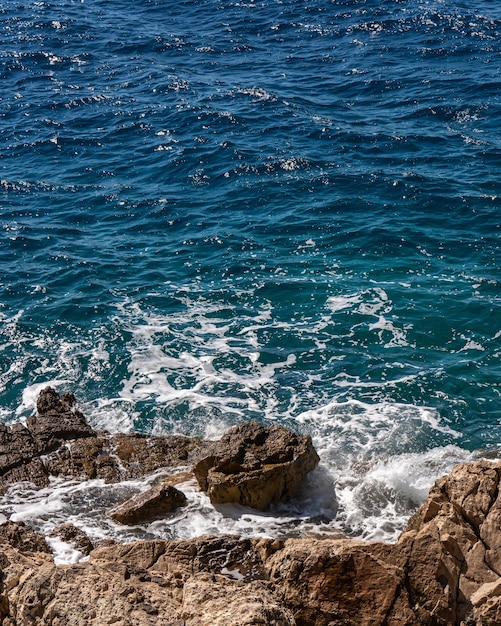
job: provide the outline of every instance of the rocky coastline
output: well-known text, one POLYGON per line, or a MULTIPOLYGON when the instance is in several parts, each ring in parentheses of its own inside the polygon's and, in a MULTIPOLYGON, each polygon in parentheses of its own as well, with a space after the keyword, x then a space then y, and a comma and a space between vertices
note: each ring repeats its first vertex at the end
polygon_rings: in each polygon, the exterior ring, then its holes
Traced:
MULTIPOLYGON (((87 558, 73 565, 57 565, 45 539, 24 524, 10 521, 0 525, 0 625, 5 626, 78 626, 116 624, 127 626, 249 626, 253 625, 300 626, 493 626, 501 624, 501 461, 479 461, 456 466, 449 475, 438 480, 396 544, 368 543, 346 539, 243 539, 227 535, 198 537, 190 540, 158 540, 94 546, 81 530, 67 523, 54 531, 65 541, 75 544, 87 558)), ((201 488, 216 502, 238 501, 260 510, 294 496, 303 477, 319 463, 310 439, 276 427, 266 428, 254 423, 231 428, 218 442, 175 436, 114 435, 92 429, 75 406, 74 396, 45 389, 38 398, 37 411, 25 424, 0 425, 0 491, 5 494, 11 484, 26 481, 42 489, 55 477, 78 479, 100 478, 109 483, 148 475, 164 468, 191 466, 201 488)), ((122 524, 165 514, 185 501, 171 476, 109 513, 122 524)))

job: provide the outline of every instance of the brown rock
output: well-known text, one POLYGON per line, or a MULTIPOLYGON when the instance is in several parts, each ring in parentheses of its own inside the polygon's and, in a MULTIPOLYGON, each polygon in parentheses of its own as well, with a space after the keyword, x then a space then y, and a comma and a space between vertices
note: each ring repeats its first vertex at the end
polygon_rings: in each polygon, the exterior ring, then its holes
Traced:
POLYGON ((30 461, 36 454, 36 445, 29 431, 22 424, 15 424, 10 428, 4 424, 0 424, 0 476, 12 469, 30 461))
POLYGON ((230 625, 245 626, 295 626, 296 622, 290 610, 275 597, 269 586, 260 581, 245 584, 222 576, 206 574, 200 574, 190 578, 185 584, 183 590, 183 604, 180 612, 185 624, 192 626, 226 626, 230 625))
POLYGON ((398 542, 394 545, 346 540, 292 539, 282 542, 265 539, 240 540, 235 537, 205 537, 184 541, 141 541, 130 544, 101 547, 91 552, 88 563, 59 567, 35 554, 22 555, 7 544, 0 551, 0 565, 4 574, 0 610, 4 625, 94 626, 115 623, 133 626, 180 624, 187 626, 251 625, 320 626, 498 626, 501 622, 501 577, 493 567, 501 545, 501 533, 494 531, 499 512, 499 480, 501 464, 483 462, 455 467, 449 476, 438 481, 398 542))
POLYGON ((84 555, 89 555, 94 548, 94 546, 86 533, 77 527, 70 523, 66 523, 54 529, 51 534, 60 538, 65 542, 70 544, 84 555))
POLYGON ((265 427, 255 422, 235 426, 229 430, 213 448, 210 454, 196 464, 193 471, 202 490, 207 491, 212 503, 237 502, 263 511, 273 503, 285 501, 297 495, 301 483, 306 474, 317 466, 319 459, 312 445, 310 437, 297 435, 280 426, 265 427))
POLYGON ((110 512, 110 516, 113 520, 123 524, 139 524, 162 518, 169 513, 182 506, 186 503, 186 497, 181 491, 170 485, 162 484, 153 487, 129 499, 122 503, 110 512))
MULTIPOLYGON (((202 537, 187 541, 142 541, 124 545, 110 545, 92 550, 88 562, 58 567, 45 551, 43 539, 24 525, 8 523, 0 526, 0 625, 5 626, 100 626, 104 624, 167 626, 263 625, 304 626, 499 626, 501 622, 501 462, 482 461, 456 467, 432 487, 428 499, 410 521, 407 530, 394 545, 335 539, 290 539, 284 543, 265 539, 240 540, 235 537, 202 537)), ((135 477, 167 467, 196 464, 197 478, 204 488, 245 498, 244 503, 260 507, 294 493, 300 479, 318 460, 308 440, 276 427, 269 429, 253 424, 233 428, 216 444, 192 439, 99 433, 67 440, 53 430, 0 427, 0 487, 5 489, 12 480, 31 480, 40 486, 48 483, 48 474, 90 477, 135 477), (42 440, 57 442, 57 448, 41 458, 38 434, 43 432, 42 440), (268 491, 268 481, 273 488, 273 497, 268 491), (265 491, 266 497, 253 495, 265 491)), ((46 393, 39 408, 39 419, 71 410, 71 400, 46 393)))
POLYGON ((49 474, 55 476, 78 478, 82 480, 97 478, 102 478, 108 483, 118 482, 123 479, 123 472, 118 459, 109 448, 109 435, 103 434, 92 436, 67 442, 65 445, 46 455, 44 462, 49 474))
POLYGON ((161 469, 185 467, 197 462, 213 444, 196 438, 177 436, 150 436, 138 434, 123 434, 111 435, 107 431, 94 431, 79 411, 73 407, 76 398, 71 394, 59 394, 49 386, 40 393, 37 402, 37 414, 27 419, 27 428, 20 424, 9 427, 0 423, 0 494, 4 493, 11 484, 28 481, 36 488, 48 487, 50 476, 74 478, 85 480, 99 478, 108 483, 145 476, 161 469))
POLYGON ((47 387, 41 391, 37 399, 36 408, 39 415, 47 414, 52 412, 63 413, 70 409, 76 401, 74 394, 66 393, 59 395, 52 387, 47 387))
POLYGON ((269 577, 282 591, 284 604, 290 607, 298 624, 327 624, 349 626, 420 624, 414 611, 409 604, 409 598, 404 584, 405 576, 405 560, 393 555, 393 546, 345 540, 287 540, 284 548, 274 553, 265 565, 269 577))
POLYGON ((3 494, 11 485, 21 483, 30 483, 33 487, 42 488, 49 486, 49 477, 46 469, 40 458, 35 457, 31 460, 24 463, 9 470, 0 477, 0 493, 3 494))
POLYGON ((413 599, 426 610, 432 614, 439 624, 454 624, 473 617, 476 610, 471 600, 481 586, 497 581, 500 574, 498 557, 501 545, 501 535, 495 529, 499 516, 499 478, 501 474, 501 464, 484 461, 456 466, 449 475, 437 481, 431 490, 428 499, 409 523, 409 533, 413 538, 413 545, 409 558, 413 568, 409 570, 409 581, 413 591, 413 599))
POLYGON ((0 525, 0 542, 3 544, 7 543, 18 550, 23 553, 42 552, 51 554, 51 550, 43 536, 37 533, 23 522, 14 522, 8 521, 0 525))
POLYGON ((157 470, 168 467, 176 467, 185 466, 197 462, 201 454, 205 452, 210 444, 199 439, 179 436, 150 436, 139 434, 117 434, 110 437, 110 447, 124 469, 127 478, 137 478, 152 473, 157 470))
POLYGON ((72 409, 71 405, 74 399, 73 395, 67 394, 60 398, 56 391, 48 387, 40 392, 37 403, 38 415, 34 415, 28 418, 27 427, 36 443, 38 454, 44 454, 56 449, 66 441, 83 437, 89 437, 95 434, 94 430, 88 425, 83 415, 80 411, 72 409))
POLYGON ((494 582, 486 583, 479 588, 471 597, 471 602, 473 607, 474 621, 475 626, 485 626, 483 625, 493 626, 501 623, 501 577, 494 582))

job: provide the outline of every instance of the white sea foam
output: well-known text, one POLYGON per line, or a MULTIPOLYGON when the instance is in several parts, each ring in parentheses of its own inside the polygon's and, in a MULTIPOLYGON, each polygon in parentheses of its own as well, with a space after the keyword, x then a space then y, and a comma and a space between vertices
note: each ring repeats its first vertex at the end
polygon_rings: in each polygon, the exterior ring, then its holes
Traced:
POLYGON ((409 453, 382 459, 369 466, 367 471, 362 473, 356 465, 349 471, 339 473, 336 492, 339 504, 339 514, 335 523, 352 535, 366 540, 395 541, 405 527, 410 514, 426 497, 429 490, 437 478, 449 472, 456 463, 472 461, 474 454, 453 445, 431 449, 423 453, 409 453))
MULTIPOLYGON (((77 482, 53 480, 49 488, 37 491, 25 485, 15 485, 0 500, 0 517, 27 522, 49 537, 58 562, 76 562, 84 556, 64 541, 51 536, 52 530, 68 520, 85 531, 93 541, 104 539, 127 541, 140 538, 189 538, 208 533, 233 533, 242 536, 284 537, 289 536, 336 536, 341 534, 368 539, 393 541, 404 528, 409 515, 421 502, 435 479, 448 471, 457 462, 471 460, 472 455, 453 444, 414 451, 421 437, 425 440, 437 432, 453 440, 459 435, 432 408, 386 403, 371 404, 350 400, 330 403, 302 413, 294 420, 298 430, 310 433, 321 458, 321 465, 308 476, 302 491, 293 502, 273 507, 271 511, 263 513, 238 505, 212 505, 193 478, 177 486, 187 495, 188 504, 165 518, 148 524, 125 528, 111 521, 107 513, 117 502, 146 488, 163 474, 109 486, 100 480, 77 482)), ((220 436, 223 427, 211 419, 207 429, 213 428, 212 436, 220 436)))
POLYGON ((361 302, 362 296, 358 294, 332 296, 327 299, 327 304, 332 312, 335 313, 341 310, 353 307, 361 302))
POLYGON ((423 453, 408 453, 380 459, 368 464, 339 463, 335 469, 328 460, 308 476, 300 496, 289 503, 275 506, 269 512, 261 512, 239 505, 212 505, 193 479, 176 486, 187 495, 187 505, 161 520, 129 527, 115 524, 107 515, 117 502, 147 488, 156 477, 108 485, 98 479, 78 483, 55 480, 48 489, 34 490, 22 485, 13 486, 0 500, 0 518, 26 522, 47 536, 58 563, 72 563, 84 558, 82 553, 53 535, 53 530, 63 523, 71 522, 88 534, 92 541, 111 539, 122 542, 137 539, 186 539, 207 534, 231 533, 244 537, 331 536, 348 535, 373 540, 394 541, 404 528, 410 513, 423 499, 435 479, 448 471, 457 462, 471 460, 472 455, 453 445, 442 448, 436 448, 423 453))
POLYGON ((259 87, 253 87, 249 88, 238 88, 237 93, 244 95, 248 95, 257 101, 274 101, 277 99, 275 95, 272 94, 263 88, 259 87))
MULTIPOLYGON (((308 477, 305 489, 296 500, 264 514, 244 507, 229 505, 214 507, 193 481, 180 486, 188 498, 188 505, 167 518, 147 525, 129 528, 114 524, 106 514, 117 501, 148 487, 148 479, 107 486, 99 480, 76 484, 55 481, 48 490, 35 491, 17 485, 0 502, 0 516, 28 522, 47 535, 58 525, 70 520, 95 539, 186 538, 206 533, 226 532, 249 536, 294 536, 347 534, 368 539, 395 540, 435 479, 458 461, 468 460, 469 454, 455 445, 461 436, 434 408, 387 401, 397 389, 419 385, 421 370, 406 363, 393 363, 391 379, 362 378, 337 364, 347 353, 332 351, 336 320, 348 321, 339 336, 353 338, 358 329, 374 333, 381 346, 406 345, 408 329, 394 316, 392 303, 385 290, 378 288, 329 297, 316 319, 280 320, 266 300, 258 312, 250 314, 232 302, 209 300, 188 288, 177 291, 177 307, 167 314, 143 309, 139 302, 119 302, 113 323, 125 337, 121 387, 115 396, 84 400, 82 408, 94 427, 127 432, 144 423, 143 405, 154 415, 147 429, 155 434, 179 432, 215 439, 234 422, 254 417, 267 422, 274 420, 311 435, 321 458, 321 466, 308 477), (269 338, 277 336, 289 346, 289 335, 300 347, 302 339, 310 352, 331 350, 327 366, 306 372, 298 384, 294 378, 304 357, 301 347, 288 354, 274 348, 269 338), (351 393, 373 398, 372 403, 350 398, 351 393), (180 419, 171 418, 179 407, 180 419), (394 375, 401 369, 406 372, 400 378, 394 375), (324 374, 330 378, 324 390, 324 374)), ((45 380, 25 387, 17 413, 20 418, 33 411, 36 396, 45 385, 70 388, 75 380, 105 380, 112 361, 105 334, 96 333, 97 341, 83 338, 73 343, 44 335, 21 343, 58 356, 56 361, 38 361, 37 374, 45 380)), ((53 537, 50 541, 59 562, 71 562, 83 558, 72 547, 53 537)), ((13 321, 11 341, 19 341, 17 322, 13 321)), ((237 298, 243 302, 250 294, 242 289, 237 298)))
POLYGON ((392 314, 393 304, 384 289, 378 287, 351 294, 345 294, 330 296, 327 300, 326 305, 335 316, 343 312, 368 317, 367 322, 358 322, 352 327, 355 329, 365 325, 369 331, 375 331, 380 341, 385 348, 391 348, 397 346, 409 346, 407 331, 411 329, 410 325, 399 325, 397 318, 392 314), (374 321, 369 321, 374 317, 374 321))
POLYGON ((132 403, 149 400, 160 406, 173 407, 184 404, 192 411, 209 407, 219 413, 231 414, 241 419, 257 413, 272 419, 280 417, 276 401, 277 372, 292 368, 297 358, 295 354, 288 354, 285 359, 261 362, 261 353, 265 347, 259 336, 263 333, 280 330, 289 331, 292 327, 291 323, 274 323, 266 306, 259 313, 248 320, 240 318, 237 326, 228 314, 228 308, 193 302, 186 296, 186 307, 182 312, 169 315, 145 313, 138 306, 124 311, 123 316, 133 340, 127 344, 130 354, 127 378, 123 378, 120 399, 132 403), (189 350, 186 344, 189 337, 189 350))
POLYGON ((302 413, 295 418, 296 422, 303 425, 312 436, 322 457, 331 459, 351 457, 357 462, 373 459, 378 454, 387 454, 404 452, 414 445, 418 445, 416 440, 418 436, 426 438, 434 431, 457 439, 461 435, 441 420, 436 409, 398 403, 383 402, 371 404, 352 399, 342 402, 334 401, 326 405, 302 413))
POLYGON ((46 380, 42 383, 36 383, 25 387, 23 391, 21 404, 17 407, 16 414, 18 416, 34 412, 37 398, 41 390, 48 386, 50 386, 56 389, 70 382, 68 379, 63 379, 55 378, 46 380))
POLYGON ((465 345, 458 351, 461 352, 473 350, 482 352, 486 350, 485 349, 480 343, 471 338, 468 338, 462 335, 461 337, 464 341, 465 339, 465 345))
POLYGON ((330 525, 352 535, 367 539, 394 541, 404 527, 410 513, 425 497, 428 490, 438 476, 449 471, 453 464, 470 459, 471 455, 452 443, 443 447, 426 447, 435 439, 434 432, 453 441, 461 435, 441 419, 437 411, 432 408, 386 402, 371 404, 351 400, 344 402, 336 402, 302 413, 296 419, 312 437, 325 469, 330 475, 335 488, 339 510, 335 520, 330 525), (426 451, 415 451, 417 447, 426 451))

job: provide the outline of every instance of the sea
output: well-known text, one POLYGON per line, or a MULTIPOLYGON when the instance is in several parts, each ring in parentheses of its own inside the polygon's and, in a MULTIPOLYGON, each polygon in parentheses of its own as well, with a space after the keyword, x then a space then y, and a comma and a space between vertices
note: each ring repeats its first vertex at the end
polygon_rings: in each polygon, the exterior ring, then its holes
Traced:
MULTIPOLYGON (((160 435, 179 434, 217 439, 227 428, 244 421, 277 424, 311 436, 322 461, 295 500, 262 513, 236 505, 213 506, 192 480, 182 484, 189 506, 148 525, 121 528, 106 516, 112 504, 151 485, 155 477, 119 484, 54 481, 47 490, 18 484, 0 499, 0 519, 23 521, 50 536, 53 528, 69 520, 93 539, 186 538, 212 533, 279 537, 343 537, 394 542, 436 479, 460 462, 499 457, 501 441, 501 211, 501 3, 485 0, 0 0, 0 421, 12 425, 34 413, 37 394, 46 386, 73 393, 93 428, 160 435)), ((61 562, 73 562, 83 555, 53 536, 50 540, 61 562)))

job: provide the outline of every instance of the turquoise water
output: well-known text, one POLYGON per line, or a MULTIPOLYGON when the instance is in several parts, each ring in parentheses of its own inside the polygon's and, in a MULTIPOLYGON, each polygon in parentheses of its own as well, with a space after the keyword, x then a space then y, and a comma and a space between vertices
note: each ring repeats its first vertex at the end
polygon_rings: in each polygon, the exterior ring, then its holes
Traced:
POLYGON ((0 1, 1 36, 0 55, 0 419, 10 423, 30 414, 37 391, 48 383, 76 394, 93 426, 117 430, 216 436, 230 425, 248 419, 279 423, 312 435, 336 490, 330 524, 358 536, 392 538, 438 474, 501 441, 500 381, 501 327, 500 272, 501 120, 500 93, 501 9, 489 2, 343 0, 235 2, 226 1, 102 0, 0 1))

